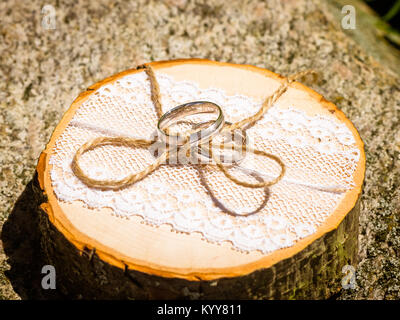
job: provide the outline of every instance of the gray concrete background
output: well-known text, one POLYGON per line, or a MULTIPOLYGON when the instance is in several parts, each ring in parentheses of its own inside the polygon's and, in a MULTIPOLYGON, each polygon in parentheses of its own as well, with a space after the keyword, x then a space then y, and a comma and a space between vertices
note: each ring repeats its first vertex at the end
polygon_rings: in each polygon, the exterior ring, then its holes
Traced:
MULTIPOLYGON (((400 148, 399 114, 400 108, 399 54, 382 40, 372 27, 375 17, 357 1, 346 1, 357 6, 357 30, 344 31, 340 25, 342 1, 303 0, 269 1, 189 1, 183 0, 149 1, 48 1, 56 10, 56 30, 46 30, 41 26, 43 1, 8 1, 0 1, 0 229, 9 219, 18 198, 20 203, 28 200, 21 195, 33 175, 38 156, 43 149, 58 121, 77 95, 90 85, 110 75, 148 61, 194 57, 257 65, 287 75, 303 69, 311 68, 320 71, 320 81, 312 87, 338 106, 353 121, 366 145, 367 167, 360 222, 360 262, 357 267, 357 289, 341 291, 335 298, 342 299, 400 299, 400 200, 399 196, 400 174, 399 152, 400 148)), ((29 269, 29 263, 10 257, 0 239, 0 299, 44 298, 28 288, 36 285, 17 277, 34 271, 29 269)), ((13 244, 14 251, 31 256, 35 260, 35 245, 29 239, 29 228, 15 230, 21 240, 13 244)))

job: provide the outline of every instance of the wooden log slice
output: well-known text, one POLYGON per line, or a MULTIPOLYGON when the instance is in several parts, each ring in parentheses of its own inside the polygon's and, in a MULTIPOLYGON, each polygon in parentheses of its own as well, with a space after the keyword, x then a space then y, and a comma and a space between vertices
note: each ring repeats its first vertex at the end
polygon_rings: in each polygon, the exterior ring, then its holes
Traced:
MULTIPOLYGON (((42 245, 50 264, 55 266, 57 273, 57 286, 70 298, 189 299, 253 299, 326 298, 341 289, 342 267, 357 264, 359 199, 361 194, 365 168, 363 144, 354 126, 337 107, 309 88, 295 81, 290 88, 255 126, 247 131, 252 144, 280 157, 288 169, 284 178, 269 189, 269 199, 259 212, 247 218, 235 218, 219 210, 202 184, 195 166, 163 166, 141 181, 123 190, 96 190, 83 184, 70 171, 71 160, 78 147, 92 137, 125 135, 148 137, 155 128, 157 120, 150 98, 150 85, 143 69, 132 69, 98 82, 79 95, 56 128, 38 163, 36 190, 40 204, 39 212, 43 237, 42 245), (343 193, 334 191, 345 187, 343 193)), ((160 84, 161 102, 164 112, 177 104, 197 100, 208 100, 220 104, 228 121, 234 122, 256 112, 265 98, 278 88, 284 78, 262 68, 196 59, 150 63, 160 84)), ((94 175, 119 177, 149 165, 152 159, 146 150, 128 150, 121 147, 109 146, 88 152, 81 165, 94 175)), ((264 191, 236 186, 213 167, 204 174, 216 197, 226 205, 238 210, 257 208, 263 200, 264 191)), ((273 176, 280 170, 268 160, 254 160, 254 169, 273 176)))

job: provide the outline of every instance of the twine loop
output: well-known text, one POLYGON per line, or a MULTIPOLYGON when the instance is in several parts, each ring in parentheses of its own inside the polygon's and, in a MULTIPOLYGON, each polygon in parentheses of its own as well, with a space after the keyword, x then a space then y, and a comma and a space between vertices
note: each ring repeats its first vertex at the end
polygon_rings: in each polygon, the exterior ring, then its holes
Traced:
POLYGON ((195 101, 174 108, 164 114, 161 107, 159 86, 153 70, 149 64, 138 67, 144 69, 150 81, 151 89, 151 98, 159 119, 158 126, 159 136, 152 139, 142 139, 123 137, 99 137, 87 142, 80 147, 75 154, 72 161, 72 170, 79 179, 89 187, 105 189, 120 189, 133 184, 143 179, 162 165, 177 159, 180 164, 194 164, 200 175, 201 181, 205 183, 203 169, 204 165, 215 165, 229 179, 238 185, 250 188, 264 188, 266 198, 259 208, 249 213, 239 214, 225 207, 215 196, 210 187, 206 184, 206 188, 212 199, 224 212, 236 216, 246 216, 256 213, 264 206, 269 196, 268 187, 275 184, 282 179, 285 173, 285 165, 278 156, 247 146, 247 137, 246 130, 257 122, 267 111, 288 89, 291 83, 311 73, 316 73, 310 70, 298 73, 283 79, 282 83, 274 93, 266 98, 256 114, 235 123, 225 122, 223 113, 219 106, 209 101, 195 101), (89 177, 82 169, 79 164, 80 157, 86 152, 105 145, 116 145, 150 150, 156 144, 161 142, 165 142, 165 148, 157 154, 154 162, 139 172, 133 173, 120 180, 100 180, 89 177), (238 166, 243 157, 243 152, 248 152, 268 158, 277 163, 281 169, 279 175, 271 180, 267 181, 252 170, 247 170, 238 166), (189 114, 214 112, 216 109, 219 113, 217 119, 197 124, 189 121, 181 120, 181 122, 188 125, 192 128, 183 134, 170 134, 170 122, 178 122, 176 118, 189 114), (254 177, 258 182, 252 182, 240 180, 230 173, 228 169, 234 166, 254 177), (222 139, 222 143, 215 143, 215 138, 217 134, 239 139, 222 139), (224 151, 237 152, 238 157, 228 158, 224 151), (200 160, 200 164, 195 162, 200 160))

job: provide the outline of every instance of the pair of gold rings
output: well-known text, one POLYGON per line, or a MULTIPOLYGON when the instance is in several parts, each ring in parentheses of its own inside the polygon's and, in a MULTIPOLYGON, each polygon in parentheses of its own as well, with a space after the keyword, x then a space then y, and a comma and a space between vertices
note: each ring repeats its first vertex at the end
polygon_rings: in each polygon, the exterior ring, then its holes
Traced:
POLYGON ((161 141, 165 143, 170 151, 174 148, 188 151, 201 163, 208 163, 213 162, 213 157, 217 156, 220 162, 226 164, 236 164, 244 158, 243 147, 247 142, 247 136, 244 130, 236 130, 232 133, 227 131, 223 133, 224 124, 231 124, 226 121, 221 107, 212 102, 206 101, 194 101, 177 106, 168 111, 160 117, 157 125, 158 135, 161 141), (185 122, 190 124, 191 130, 182 134, 170 133, 170 127, 181 122, 185 122), (200 115, 202 114, 213 115, 215 119, 198 123, 193 123, 189 121, 185 121, 185 118, 195 115, 200 115), (214 140, 219 140, 217 148, 214 140), (213 139, 218 135, 220 135, 219 139, 213 139))

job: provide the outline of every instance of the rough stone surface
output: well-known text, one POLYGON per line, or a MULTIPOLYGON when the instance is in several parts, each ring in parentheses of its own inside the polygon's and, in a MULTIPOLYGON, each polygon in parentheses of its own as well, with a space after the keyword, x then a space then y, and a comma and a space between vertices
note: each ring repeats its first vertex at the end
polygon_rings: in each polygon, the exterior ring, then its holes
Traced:
POLYGON ((29 197, 23 195, 23 191, 33 175, 38 156, 64 112, 78 94, 93 83, 115 73, 148 61, 192 57, 257 65, 284 74, 310 68, 320 71, 320 81, 312 87, 342 109, 358 129, 365 143, 367 158, 367 171, 361 206, 360 229, 360 262, 356 267, 357 289, 342 290, 336 297, 340 299, 400 299, 400 160, 400 81, 392 66, 399 61, 394 58, 389 69, 384 58, 378 63, 366 47, 340 28, 340 14, 332 11, 341 9, 334 0, 327 4, 321 0, 253 1, 193 1, 179 0, 157 1, 53 1, 56 12, 56 30, 47 30, 42 27, 42 1, 7 1, 0 1, 0 225, 14 232, 17 241, 0 235, 0 299, 20 298, 59 298, 56 294, 45 294, 39 289, 40 269, 31 267, 40 255, 35 244, 36 235, 30 234, 29 224, 18 224, 10 215, 18 216, 29 197))

